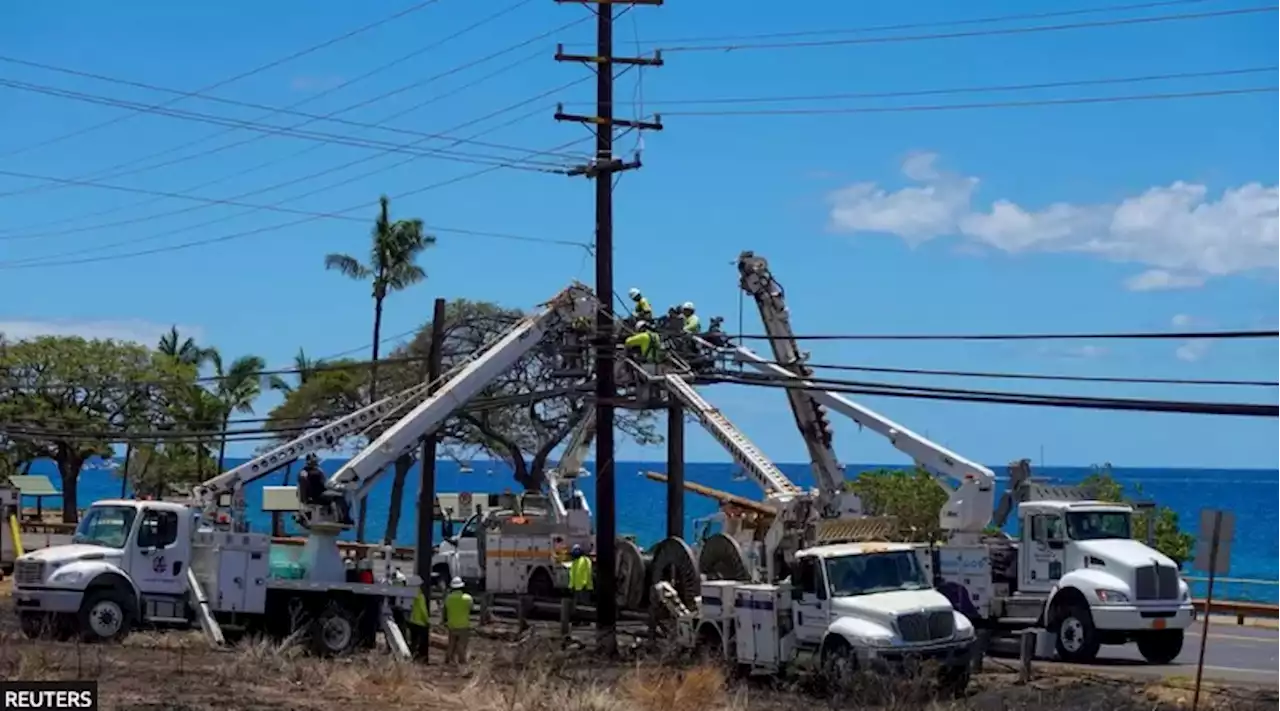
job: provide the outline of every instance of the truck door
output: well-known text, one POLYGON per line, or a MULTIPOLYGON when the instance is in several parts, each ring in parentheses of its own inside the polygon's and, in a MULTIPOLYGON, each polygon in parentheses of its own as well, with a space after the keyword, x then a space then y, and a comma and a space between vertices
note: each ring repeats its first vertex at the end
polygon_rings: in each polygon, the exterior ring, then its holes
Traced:
POLYGON ((1062 577, 1065 545, 1065 532, 1062 516, 1051 513, 1030 515, 1022 528, 1023 541, 1020 547, 1019 588, 1029 591, 1048 591, 1062 577))
POLYGON ((792 585, 792 611, 797 644, 802 647, 815 647, 820 644, 829 625, 829 596, 821 561, 813 557, 802 557, 797 559, 793 568, 792 585))
POLYGON ((135 529, 133 544, 129 547, 126 559, 129 573, 143 593, 179 595, 184 593, 186 570, 190 555, 190 518, 174 510, 144 508, 135 529))
POLYGON ((482 533, 481 526, 481 514, 475 514, 467 520, 457 538, 457 574, 465 579, 478 579, 483 577, 480 558, 480 544, 479 537, 482 533))

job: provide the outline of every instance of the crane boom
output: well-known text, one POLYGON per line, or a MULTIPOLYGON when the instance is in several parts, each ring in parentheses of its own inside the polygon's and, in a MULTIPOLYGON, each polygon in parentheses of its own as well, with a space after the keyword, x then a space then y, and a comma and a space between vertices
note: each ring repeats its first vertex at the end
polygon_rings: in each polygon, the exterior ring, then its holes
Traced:
MULTIPOLYGON (((773 352, 775 362, 798 377, 811 376, 791 327, 783 289, 770 272, 767 260, 749 251, 740 253, 738 261, 741 288, 754 298, 773 352)), ((844 493, 844 474, 832 446, 832 429, 830 420, 821 402, 805 391, 789 389, 787 395, 796 424, 808 450, 821 505, 830 513, 840 502, 844 493)))
POLYGON ((558 521, 567 521, 568 511, 564 497, 566 493, 577 500, 577 506, 590 513, 590 508, 583 493, 566 484, 584 473, 583 465, 590 453, 590 449, 596 433, 595 418, 586 413, 575 427, 565 450, 565 454, 554 468, 547 470, 545 475, 549 498, 555 516, 558 521), (567 492, 561 489, 566 486, 567 492))
POLYGON ((549 331, 578 317, 593 315, 595 308, 595 298, 585 286, 576 282, 549 302, 542 313, 527 317, 514 326, 500 339, 430 396, 392 425, 339 469, 329 481, 331 486, 344 490, 356 501, 364 498, 387 466, 442 423, 469 400, 536 346, 549 331))
POLYGON ((860 425, 888 439, 895 448, 911 457, 915 463, 939 478, 957 481, 959 486, 955 488, 939 482, 948 491, 949 499, 942 513, 940 522, 943 529, 959 533, 978 534, 991 521, 994 510, 994 491, 995 475, 989 468, 968 459, 916 433, 889 419, 838 394, 825 391, 786 368, 774 363, 744 347, 736 347, 733 351, 736 360, 777 379, 795 381, 816 401, 852 419, 860 425))

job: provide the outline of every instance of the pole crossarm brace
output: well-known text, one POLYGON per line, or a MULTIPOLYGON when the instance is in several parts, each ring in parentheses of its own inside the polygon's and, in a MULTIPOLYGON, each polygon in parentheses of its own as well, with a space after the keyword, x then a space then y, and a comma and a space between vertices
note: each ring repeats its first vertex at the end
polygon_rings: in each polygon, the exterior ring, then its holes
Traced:
POLYGON ((557 50, 554 56, 555 61, 570 61, 596 65, 607 64, 634 66, 645 66, 660 67, 666 65, 659 50, 655 51, 653 57, 607 57, 598 55, 582 54, 570 54, 563 52, 563 45, 557 45, 557 50))
POLYGON ((567 121, 593 125, 629 128, 643 130, 663 130, 664 126, 660 122, 660 116, 655 115, 656 121, 650 121, 612 118, 564 113, 562 105, 558 105, 554 118, 559 121, 567 121))

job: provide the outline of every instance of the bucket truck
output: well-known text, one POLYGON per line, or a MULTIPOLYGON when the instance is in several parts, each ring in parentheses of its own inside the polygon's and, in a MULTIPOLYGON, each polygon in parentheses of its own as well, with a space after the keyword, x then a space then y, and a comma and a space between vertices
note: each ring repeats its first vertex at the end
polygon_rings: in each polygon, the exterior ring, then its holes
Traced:
POLYGON ((816 667, 826 676, 837 679, 857 668, 909 669, 914 661, 931 661, 939 665, 944 683, 959 690, 967 686, 974 629, 929 583, 928 557, 908 545, 875 541, 896 524, 893 520, 861 517, 859 507, 831 485, 810 492, 796 485, 678 372, 654 375, 671 400, 678 401, 765 491, 764 506, 772 508, 745 537, 717 535, 704 542, 700 562, 681 538, 667 538, 654 549, 650 572, 655 600, 675 618, 676 638, 685 645, 725 659, 747 673, 784 674, 803 666, 816 667), (707 569, 717 557, 721 575, 706 575, 707 569))
POLYGON ((523 319, 492 345, 476 354, 433 394, 425 396, 425 385, 383 400, 293 440, 195 488, 191 504, 155 501, 107 500, 93 503, 79 524, 71 545, 46 548, 17 559, 13 595, 23 631, 32 637, 48 630, 92 640, 117 640, 138 624, 187 625, 197 621, 214 644, 225 641, 224 630, 260 631, 276 638, 306 636, 315 652, 333 655, 372 644, 380 626, 390 646, 402 656, 409 654, 397 620, 406 614, 421 582, 412 575, 395 585, 388 555, 377 570, 364 573, 349 571, 339 552, 336 539, 350 525, 329 501, 299 500, 299 520, 309 534, 289 575, 273 570, 271 537, 248 531, 242 515, 244 486, 304 454, 332 448, 340 437, 363 429, 413 405, 339 470, 327 485, 350 502, 364 498, 391 462, 410 449, 548 335, 575 317, 593 314, 596 301, 587 288, 576 283, 556 296, 541 313, 523 319), (228 503, 233 511, 232 530, 219 530, 202 519, 204 514, 228 503))
POLYGON ((1135 642, 1146 661, 1164 665, 1178 656, 1193 612, 1189 588, 1171 559, 1132 538, 1132 507, 1098 501, 1078 487, 1049 486, 1030 481, 1029 464, 1024 460, 1013 467, 1010 486, 997 511, 994 473, 874 411, 806 380, 812 376, 796 346, 781 287, 770 273, 766 259, 744 251, 738 262, 742 288, 756 300, 764 327, 774 347, 774 361, 741 347, 729 349, 733 358, 771 378, 794 385, 787 390, 797 417, 825 406, 884 437, 934 478, 949 496, 940 513, 940 526, 947 538, 932 549, 935 583, 956 607, 979 626, 996 633, 1029 628, 1043 631, 1060 659, 1085 663, 1095 658, 1101 645, 1135 642), (1003 525, 1016 503, 1021 538, 1016 542, 988 532, 1003 525))

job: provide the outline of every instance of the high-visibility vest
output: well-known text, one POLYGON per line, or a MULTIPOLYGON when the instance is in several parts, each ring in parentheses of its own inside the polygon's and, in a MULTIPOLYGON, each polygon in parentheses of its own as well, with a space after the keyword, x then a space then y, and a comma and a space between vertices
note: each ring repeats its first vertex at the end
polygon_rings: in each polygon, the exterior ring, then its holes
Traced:
POLYGON ((700 320, 696 314, 689 314, 685 316, 684 321, 683 330, 687 333, 697 333, 700 329, 700 320))
POLYGON ((629 336, 625 341, 624 345, 629 348, 639 348, 642 359, 657 363, 660 359, 660 354, 661 342, 660 337, 655 333, 650 331, 646 331, 629 336))
POLYGON ((413 601, 409 621, 411 625, 424 628, 429 627, 429 615, 426 597, 420 588, 413 601))
POLYGON ((592 565, 591 561, 586 555, 582 555, 572 561, 570 568, 570 588, 572 592, 589 591, 593 589, 592 565))
POLYGON ((468 594, 460 590, 455 590, 447 595, 444 602, 446 627, 453 630, 469 629, 471 625, 470 615, 474 599, 468 594))
POLYGON ((639 318, 646 319, 650 319, 654 316, 650 302, 644 297, 642 297, 636 301, 635 315, 639 318))

